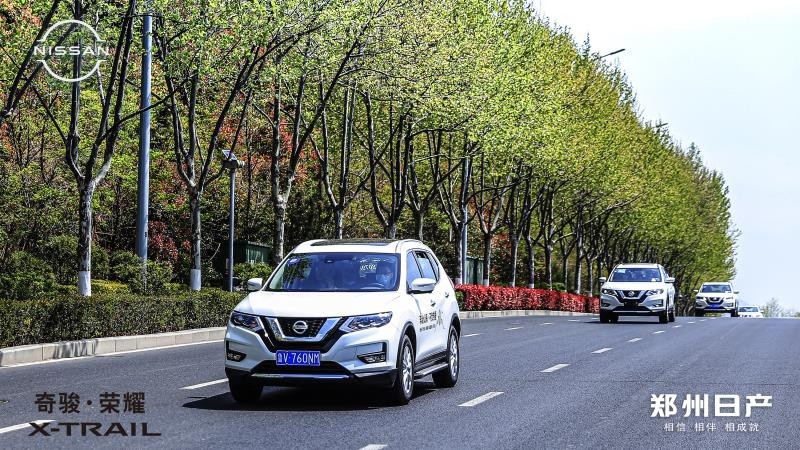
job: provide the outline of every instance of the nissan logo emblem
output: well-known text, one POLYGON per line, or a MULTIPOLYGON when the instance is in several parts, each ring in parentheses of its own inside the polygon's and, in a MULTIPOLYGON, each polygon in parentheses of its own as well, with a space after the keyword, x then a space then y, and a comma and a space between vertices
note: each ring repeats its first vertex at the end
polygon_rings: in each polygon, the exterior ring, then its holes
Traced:
POLYGON ((304 334, 308 329, 308 325, 305 321, 301 320, 299 320, 294 322, 292 326, 293 331, 298 334, 304 334))
POLYGON ((632 297, 636 294, 632 291, 628 291, 627 294, 628 297, 632 297))

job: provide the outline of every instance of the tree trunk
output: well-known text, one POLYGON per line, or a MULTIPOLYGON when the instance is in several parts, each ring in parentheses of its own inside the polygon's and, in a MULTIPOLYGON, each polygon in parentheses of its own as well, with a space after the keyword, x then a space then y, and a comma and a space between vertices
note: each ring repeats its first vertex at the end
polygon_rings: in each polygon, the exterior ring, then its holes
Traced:
POLYGON ((491 265, 491 248, 492 234, 485 234, 483 239, 484 243, 483 256, 484 259, 483 264, 484 270, 482 284, 485 286, 489 286, 490 275, 491 265))
POLYGON ((189 197, 191 220, 191 262, 189 288, 193 291, 200 291, 202 284, 202 280, 201 276, 202 272, 201 243, 202 234, 201 231, 201 192, 196 188, 190 190, 189 197))
POLYGON ((334 220, 335 226, 334 235, 335 239, 343 239, 343 209, 341 205, 337 205, 334 209, 334 220))
POLYGON ((413 213, 414 217, 416 238, 421 241, 423 241, 424 217, 423 211, 414 211, 413 213))
POLYGON ((534 246, 530 235, 526 235, 525 237, 526 247, 528 255, 526 263, 527 263, 528 287, 533 289, 535 286, 535 259, 534 246))
POLYGON ((93 228, 93 219, 92 200, 95 188, 94 183, 90 182, 83 186, 79 186, 79 220, 78 253, 79 262, 78 285, 78 294, 84 296, 91 296, 91 248, 93 228))
POLYGON ((457 265, 456 281, 455 285, 462 284, 467 284, 468 280, 466 278, 466 268, 463 264, 464 259, 462 257, 463 250, 462 247, 462 229, 464 225, 457 224, 455 228, 454 250, 458 260, 457 265))
POLYGON ((516 237, 516 233, 513 233, 510 240, 511 246, 511 267, 509 281, 509 285, 513 288, 516 284, 516 273, 519 241, 516 237))
POLYGON ((276 267, 283 258, 284 254, 285 223, 286 213, 286 206, 285 201, 280 200, 276 202, 274 207, 275 223, 273 230, 273 262, 276 267))
POLYGON ((545 277, 547 280, 548 289, 552 289, 553 283, 552 258, 553 248, 552 243, 547 242, 544 246, 545 260, 545 277))
POLYGON ((588 259, 586 264, 587 270, 588 292, 589 297, 593 296, 594 278, 593 268, 592 261, 591 259, 588 259))

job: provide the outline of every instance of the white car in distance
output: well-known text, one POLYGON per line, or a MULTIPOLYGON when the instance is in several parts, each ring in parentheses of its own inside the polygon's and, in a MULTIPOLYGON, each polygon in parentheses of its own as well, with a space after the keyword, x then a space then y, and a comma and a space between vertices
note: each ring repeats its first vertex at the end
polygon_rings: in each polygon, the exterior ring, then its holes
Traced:
POLYGON ((763 318, 763 314, 758 306, 738 306, 738 316, 746 318, 763 318))

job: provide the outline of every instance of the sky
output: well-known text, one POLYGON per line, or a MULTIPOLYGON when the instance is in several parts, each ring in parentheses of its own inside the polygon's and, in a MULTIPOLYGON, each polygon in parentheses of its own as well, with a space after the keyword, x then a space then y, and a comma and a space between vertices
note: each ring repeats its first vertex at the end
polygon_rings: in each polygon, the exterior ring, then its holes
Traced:
POLYGON ((795 287, 800 275, 800 150, 800 0, 675 0, 663 2, 635 0, 530 0, 535 9, 559 26, 568 27, 577 42, 582 43, 588 34, 594 53, 603 54, 622 48, 626 51, 608 58, 627 73, 644 119, 666 122, 671 135, 685 147, 694 142, 699 148, 706 166, 722 173, 729 188, 733 226, 741 232, 737 247, 735 286, 742 304, 761 305, 775 297, 784 308, 800 311, 800 298, 795 287))

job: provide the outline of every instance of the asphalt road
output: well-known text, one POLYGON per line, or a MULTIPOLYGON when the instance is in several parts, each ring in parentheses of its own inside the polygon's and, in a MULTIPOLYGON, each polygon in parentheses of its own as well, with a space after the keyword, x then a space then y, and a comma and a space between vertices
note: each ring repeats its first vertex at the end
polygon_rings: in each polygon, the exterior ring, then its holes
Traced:
MULTIPOLYGON (((452 389, 435 389, 429 378, 416 383, 416 396, 407 407, 387 407, 375 392, 348 389, 310 390, 266 387, 260 404, 250 407, 237 405, 230 396, 224 379, 222 342, 5 368, 0 368, 0 448, 101 447, 215 448, 240 447, 338 449, 421 448, 779 448, 797 448, 800 437, 800 320, 679 317, 676 323, 658 324, 656 319, 622 318, 619 324, 600 324, 590 317, 529 317, 464 320, 462 343, 462 370, 459 383, 452 389), (741 410, 733 417, 715 417, 715 395, 738 394, 741 410), (673 416, 653 417, 652 395, 675 394, 673 416), (709 394, 708 418, 684 409, 684 399, 709 394), (144 392, 143 412, 124 411, 124 394, 144 392), (61 413, 59 393, 80 395, 79 412, 61 413), (119 393, 119 412, 101 412, 101 393, 119 393), (753 407, 750 417, 745 417, 748 396, 771 396, 771 406, 753 407), (37 394, 54 393, 53 413, 38 410, 48 405, 36 402, 37 394), (52 420, 40 426, 43 432, 23 424, 39 420, 52 420), (121 436, 121 426, 131 435, 130 423, 137 423, 136 436, 121 436), (148 434, 157 436, 141 436, 146 421, 148 434)), ((730 407, 719 412, 736 413, 730 407)))

